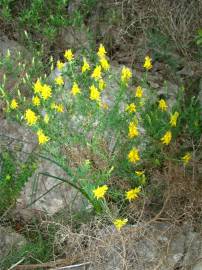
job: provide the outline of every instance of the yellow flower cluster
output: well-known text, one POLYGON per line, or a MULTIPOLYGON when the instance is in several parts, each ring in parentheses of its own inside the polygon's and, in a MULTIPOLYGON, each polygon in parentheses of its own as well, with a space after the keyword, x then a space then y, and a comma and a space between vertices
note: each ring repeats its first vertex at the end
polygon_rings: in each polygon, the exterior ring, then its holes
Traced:
POLYGON ((122 69, 121 74, 121 80, 122 82, 127 84, 131 77, 132 77, 132 73, 130 69, 124 66, 122 69))
POLYGON ((98 55, 100 64, 104 71, 108 71, 110 69, 110 65, 107 59, 106 54, 107 53, 104 46, 102 45, 104 44, 100 44, 97 54, 98 55))
POLYGON ((147 57, 146 55, 145 60, 143 67, 147 70, 150 70, 152 67, 152 59, 148 56, 147 57))
POLYGON ((76 95, 81 93, 81 91, 77 83, 75 82, 74 81, 71 91, 72 95, 76 96, 76 95))
POLYGON ((38 140, 39 144, 44 144, 48 142, 49 141, 49 137, 45 135, 41 129, 40 128, 37 132, 38 140))
POLYGON ((34 96, 32 99, 32 101, 33 105, 37 107, 40 106, 40 98, 38 96, 34 96))
POLYGON ((52 96, 52 90, 50 86, 46 84, 42 85, 42 84, 39 79, 38 79, 36 83, 34 85, 34 93, 36 94, 40 94, 43 99, 46 100, 52 96))
POLYGON ((136 88, 136 92, 135 97, 140 98, 142 98, 143 94, 143 90, 141 86, 139 86, 136 88))
POLYGON ((86 71, 90 70, 90 66, 87 61, 86 58, 83 58, 83 65, 81 71, 82 69, 82 73, 86 72, 86 71))
POLYGON ((134 103, 130 103, 132 104, 127 105, 126 110, 127 111, 130 113, 136 112, 136 107, 134 103))
POLYGON ((32 126, 32 125, 36 124, 38 118, 35 113, 35 112, 30 109, 27 109, 25 112, 25 120, 26 120, 28 125, 32 126))
POLYGON ((130 122, 129 125, 129 131, 128 136, 129 138, 133 138, 139 135, 139 134, 136 123, 134 122, 130 122))
POLYGON ((108 186, 107 185, 103 185, 103 186, 97 188, 93 190, 94 196, 96 199, 104 198, 104 196, 108 189, 108 186))
POLYGON ((65 51, 64 56, 66 60, 70 62, 71 61, 74 59, 74 54, 73 54, 71 49, 69 49, 65 51))
POLYGON ((108 71, 110 68, 110 66, 108 60, 106 58, 102 57, 100 60, 100 64, 104 71, 108 71))
POLYGON ((102 75, 101 74, 101 66, 99 65, 97 65, 93 71, 92 75, 90 76, 96 80, 101 79, 102 75))
POLYGON ((113 221, 113 223, 118 231, 120 231, 122 227, 126 225, 128 221, 128 219, 117 219, 113 221))
POLYGON ((185 167, 187 165, 191 159, 191 157, 192 157, 190 153, 186 153, 182 158, 182 160, 185 167))
POLYGON ((17 101, 15 100, 17 99, 12 99, 10 104, 10 108, 13 110, 17 109, 19 106, 17 101))
POLYGON ((98 83, 99 90, 101 91, 105 89, 106 85, 105 81, 102 79, 100 79, 98 83))
POLYGON ((100 44, 97 54, 100 59, 103 58, 105 58, 106 54, 106 51, 104 46, 102 45, 104 44, 100 44))
POLYGON ((168 145, 170 142, 172 138, 172 134, 171 131, 167 131, 161 139, 162 143, 168 145))
POLYGON ((140 159, 139 153, 138 149, 134 147, 129 153, 128 156, 129 161, 132 163, 137 163, 140 159))
POLYGON ((58 86, 62 86, 64 83, 64 81, 61 75, 60 75, 55 78, 55 82, 58 86))
POLYGON ((60 72, 64 67, 65 64, 59 60, 57 62, 57 67, 60 72))
POLYGON ((94 86, 96 85, 92 85, 91 87, 90 85, 90 99, 93 100, 100 102, 100 98, 101 100, 100 95, 100 94, 99 90, 94 86))
POLYGON ((131 201, 132 200, 136 200, 134 199, 138 198, 139 192, 140 194, 141 188, 139 187, 132 189, 126 192, 125 195, 127 200, 131 201))
POLYGON ((173 114, 171 114, 170 119, 170 124, 172 127, 176 127, 177 123, 177 120, 179 116, 179 114, 177 111, 173 114))
POLYGON ((159 109, 163 110, 161 111, 166 111, 167 109, 167 105, 165 100, 164 99, 160 99, 159 102, 159 109))

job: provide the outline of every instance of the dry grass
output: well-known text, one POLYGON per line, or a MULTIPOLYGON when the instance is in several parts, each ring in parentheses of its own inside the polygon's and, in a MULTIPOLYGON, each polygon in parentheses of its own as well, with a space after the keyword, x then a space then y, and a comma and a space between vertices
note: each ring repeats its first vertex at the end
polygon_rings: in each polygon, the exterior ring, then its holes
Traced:
POLYGON ((202 2, 198 0, 189 1, 185 0, 176 1, 170 0, 148 0, 144 1, 138 0, 123 0, 121 1, 116 0, 106 1, 99 6, 98 7, 99 23, 96 24, 96 28, 101 28, 101 37, 107 45, 108 49, 110 46, 112 52, 117 52, 115 59, 119 58, 123 62, 131 62, 131 57, 134 58, 141 55, 141 50, 149 50, 147 43, 148 31, 157 30, 164 35, 168 37, 176 50, 179 54, 190 58, 195 50, 194 41, 197 31, 201 27, 202 21, 201 12, 202 14, 202 2), (105 20, 108 22, 103 30, 101 25, 105 25, 105 20))

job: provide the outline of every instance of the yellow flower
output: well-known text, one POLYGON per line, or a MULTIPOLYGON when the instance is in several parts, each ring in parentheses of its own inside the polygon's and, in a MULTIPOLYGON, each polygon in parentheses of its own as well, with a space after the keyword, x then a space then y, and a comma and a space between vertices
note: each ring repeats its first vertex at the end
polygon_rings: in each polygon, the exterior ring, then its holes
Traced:
POLYGON ((161 139, 162 143, 168 145, 170 142, 172 138, 172 134, 171 131, 167 131, 161 139))
POLYGON ((65 64, 59 60, 57 62, 57 66, 58 70, 62 70, 65 64))
POLYGON ((139 133, 137 128, 136 123, 132 122, 130 122, 129 125, 129 131, 128 136, 129 138, 133 138, 137 136, 138 136, 139 133))
POLYGON ((159 109, 161 109, 162 111, 166 111, 167 109, 167 105, 165 100, 164 99, 160 99, 159 102, 159 107, 158 105, 159 109))
POLYGON ((152 67, 152 59, 148 56, 147 57, 146 55, 145 60, 143 67, 147 70, 150 70, 152 67))
POLYGON ((36 124, 38 118, 35 113, 35 111, 34 113, 31 109, 27 109, 25 112, 25 120, 27 121, 28 125, 32 126, 32 125, 36 124))
POLYGON ((64 112, 64 108, 62 104, 57 104, 59 105, 55 105, 55 109, 56 111, 61 113, 64 112))
POLYGON ((49 121, 49 117, 48 114, 45 114, 44 119, 44 121, 47 125, 49 121))
POLYGON ((124 66, 122 69, 121 74, 121 81, 125 83, 127 83, 132 76, 132 73, 130 69, 124 66))
POLYGON ((13 110, 18 108, 18 101, 17 103, 16 99, 12 99, 11 103, 10 104, 10 108, 13 110))
POLYGON ((170 119, 170 124, 172 127, 176 127, 178 116, 179 118, 179 113, 177 111, 173 114, 171 114, 170 119))
POLYGON ((99 87, 98 85, 100 91, 104 90, 104 89, 106 86, 106 84, 104 80, 102 79, 100 79, 98 83, 99 87))
POLYGON ((38 107, 40 104, 40 98, 38 96, 34 96, 32 99, 32 102, 34 106, 38 107))
POLYGON ((101 79, 101 66, 99 65, 97 66, 96 66, 91 76, 93 78, 96 80, 101 79))
POLYGON ((133 189, 132 189, 128 191, 127 191, 125 195, 126 195, 126 199, 130 200, 129 201, 133 200, 137 198, 139 193, 140 193, 141 190, 140 187, 138 187, 133 189))
POLYGON ((90 98, 91 100, 100 101, 100 93, 97 88, 93 85, 90 87, 90 98))
POLYGON ((71 50, 72 49, 68 49, 67 51, 66 49, 64 56, 68 61, 72 61, 74 58, 74 56, 71 50))
POLYGON ((64 84, 64 81, 61 75, 57 76, 55 79, 55 83, 60 86, 64 84))
POLYGON ((104 71, 108 71, 110 67, 110 65, 106 58, 102 57, 101 59, 100 57, 100 61, 101 67, 102 67, 104 71))
POLYGON ((140 160, 139 153, 139 152, 137 148, 134 148, 129 152, 128 157, 129 161, 133 163, 135 163, 140 160))
POLYGON ((190 153, 186 153, 182 158, 183 164, 186 166, 189 162, 191 158, 191 154, 190 153))
POLYGON ((144 173, 144 171, 135 171, 136 175, 138 176, 142 176, 144 173))
POLYGON ((74 81, 71 91, 72 95, 74 95, 74 96, 80 93, 81 93, 81 91, 77 83, 75 82, 74 81))
POLYGON ((88 70, 90 70, 90 66, 87 61, 86 58, 83 58, 83 60, 82 73, 83 73, 88 70))
POLYGON ((44 85, 41 90, 41 95, 44 100, 47 100, 50 96, 51 98, 52 92, 51 87, 49 85, 45 84, 44 85))
POLYGON ((136 112, 136 107, 134 103, 130 103, 132 104, 127 105, 126 110, 127 111, 131 113, 134 112, 136 112))
POLYGON ((136 88, 136 92, 135 97, 140 98, 143 96, 143 90, 141 86, 139 86, 136 88))
POLYGON ((125 226, 128 221, 128 219, 117 219, 113 221, 113 223, 118 231, 120 231, 120 229, 124 226, 125 226))
POLYGON ((100 198, 104 198, 104 196, 108 189, 108 186, 107 185, 103 185, 103 186, 97 188, 93 190, 94 196, 95 198, 99 199, 100 198))
POLYGON ((34 85, 34 93, 40 93, 42 91, 43 87, 43 86, 38 78, 36 82, 34 85))
POLYGON ((101 44, 100 44, 97 54, 100 58, 101 58, 105 57, 106 53, 105 47, 101 44))
POLYGON ((39 144, 44 144, 48 142, 49 141, 49 137, 45 135, 41 129, 37 131, 38 140, 39 144))

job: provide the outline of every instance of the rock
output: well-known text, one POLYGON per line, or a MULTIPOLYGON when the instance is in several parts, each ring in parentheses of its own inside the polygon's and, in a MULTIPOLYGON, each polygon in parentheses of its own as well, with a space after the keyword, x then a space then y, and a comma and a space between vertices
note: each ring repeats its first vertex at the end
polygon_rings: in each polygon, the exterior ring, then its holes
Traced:
POLYGON ((5 56, 7 53, 9 49, 11 56, 13 56, 17 53, 19 52, 28 54, 27 50, 21 45, 15 41, 13 40, 8 39, 8 37, 4 35, 2 36, 0 36, 0 55, 5 56))
POLYGON ((8 254, 16 252, 16 250, 18 250, 22 247, 27 243, 25 238, 21 235, 12 230, 10 227, 4 228, 5 227, 0 227, 0 260, 2 261, 8 254))
POLYGON ((38 145, 36 137, 30 130, 22 126, 15 122, 4 119, 0 119, 0 148, 1 152, 2 150, 6 145, 6 147, 14 152, 19 160, 25 163, 27 159, 31 153, 35 150, 38 145))
POLYGON ((74 50, 75 51, 86 48, 90 48, 89 38, 88 36, 88 32, 87 28, 83 25, 80 29, 77 27, 70 26, 62 29, 59 36, 59 42, 61 50, 69 49, 70 48, 74 50))
MULTIPOLYGON (((32 177, 28 179, 18 201, 17 208, 17 212, 21 212, 23 217, 25 213, 25 221, 27 218, 27 214, 23 210, 32 202, 50 189, 53 189, 43 197, 36 201, 36 202, 30 207, 37 211, 32 211, 33 215, 39 211, 44 211, 51 215, 64 208, 69 207, 73 209, 80 209, 82 204, 80 199, 77 198, 72 206, 71 204, 74 199, 77 193, 75 189, 73 189, 68 185, 58 180, 48 177, 40 175, 40 172, 46 172, 57 177, 66 178, 67 177, 65 172, 54 164, 46 160, 40 160, 36 171, 32 177), (56 184, 58 187, 53 188, 56 184)), ((38 145, 37 140, 35 135, 26 128, 22 126, 17 123, 11 121, 5 120, 0 120, 0 150, 2 151, 5 147, 8 148, 14 152, 18 160, 22 162, 26 162, 30 154, 37 149, 38 145)))
POLYGON ((198 262, 193 268, 193 270, 202 270, 202 262, 198 262))
POLYGON ((29 179, 18 200, 17 201, 17 209, 30 207, 36 211, 43 211, 49 215, 52 215, 63 209, 69 208, 75 210, 81 209, 82 203, 81 196, 78 196, 77 191, 69 185, 59 180, 40 174, 43 173, 47 173, 56 177, 67 179, 67 175, 61 168, 57 166, 53 163, 42 158, 39 162, 38 167, 33 176, 29 179))
MULTIPOLYGON (((102 238, 98 232, 97 235, 97 240, 93 249, 96 255, 97 263, 93 265, 93 269, 99 270, 104 269, 108 270, 113 269, 121 270, 125 269, 136 270, 149 270, 158 269, 163 270, 190 269, 192 265, 194 270, 201 270, 202 262, 201 263, 202 247, 202 238, 200 233, 194 232, 192 228, 184 226, 180 227, 173 227, 168 224, 153 224, 149 226, 142 224, 127 226, 122 229, 121 233, 115 231, 109 228, 104 233, 102 229, 102 238)), ((90 261, 94 261, 92 257, 90 261)))

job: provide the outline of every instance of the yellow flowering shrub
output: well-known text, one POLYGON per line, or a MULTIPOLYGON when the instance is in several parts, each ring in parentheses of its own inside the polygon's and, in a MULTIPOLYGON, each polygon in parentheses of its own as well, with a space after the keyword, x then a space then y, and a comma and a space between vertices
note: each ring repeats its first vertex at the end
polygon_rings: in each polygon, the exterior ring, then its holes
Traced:
MULTIPOLYGON (((64 52, 64 58, 56 61, 55 66, 59 72, 54 79, 42 74, 33 80, 28 76, 23 78, 29 89, 29 94, 23 95, 18 88, 16 96, 11 96, 2 85, 0 89, 1 96, 5 101, 4 112, 14 120, 29 127, 35 135, 41 151, 65 170, 69 179, 61 179, 80 191, 97 212, 104 211, 110 213, 110 205, 115 202, 123 201, 126 206, 140 200, 149 181, 149 173, 147 169, 151 170, 157 163, 161 165, 169 159, 169 151, 182 133, 183 127, 196 140, 200 137, 201 125, 200 113, 196 109, 196 103, 192 103, 185 113, 181 105, 183 98, 179 97, 174 105, 170 106, 166 93, 161 97, 149 87, 148 74, 152 68, 152 59, 147 55, 143 61, 144 73, 140 82, 133 78, 133 70, 125 66, 121 68, 118 76, 114 74, 105 48, 101 43, 96 54, 92 57, 87 54, 75 56, 70 48, 64 52), (122 182, 122 178, 128 183, 121 188, 118 182, 122 182), (116 82, 115 91, 110 86, 110 82, 116 82), (75 159, 72 153, 75 149, 79 150, 75 159), (116 184, 113 179, 119 179, 116 184)), ((124 212, 120 210, 120 212, 108 214, 113 225, 119 230, 128 222, 124 212)), ((183 149, 177 158, 178 163, 186 168, 191 164, 192 154, 183 149)), ((50 60, 50 70, 52 70, 53 60, 50 60)))

